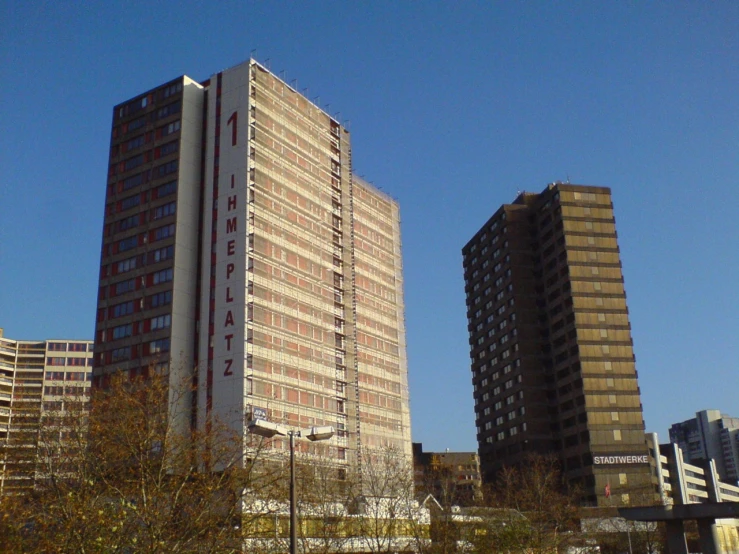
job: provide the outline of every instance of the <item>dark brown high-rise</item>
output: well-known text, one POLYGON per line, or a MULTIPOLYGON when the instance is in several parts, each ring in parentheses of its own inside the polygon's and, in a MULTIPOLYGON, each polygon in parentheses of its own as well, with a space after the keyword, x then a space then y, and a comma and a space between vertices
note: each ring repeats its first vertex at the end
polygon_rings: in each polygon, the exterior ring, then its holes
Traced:
POLYGON ((610 189, 555 183, 539 194, 522 192, 513 203, 501 206, 463 249, 465 280, 478 443, 484 480, 490 482, 501 467, 521 462, 529 452, 556 454, 568 479, 583 486, 585 503, 603 505, 632 504, 651 492, 642 413, 610 189))

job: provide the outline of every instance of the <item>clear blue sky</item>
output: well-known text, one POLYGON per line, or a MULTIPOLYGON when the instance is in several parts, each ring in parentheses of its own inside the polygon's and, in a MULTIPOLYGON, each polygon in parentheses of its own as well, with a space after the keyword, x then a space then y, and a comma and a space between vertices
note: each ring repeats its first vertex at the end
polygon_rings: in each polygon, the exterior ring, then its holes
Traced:
POLYGON ((250 52, 302 89, 343 120, 350 120, 355 170, 401 201, 413 436, 428 449, 476 449, 460 248, 501 204, 513 200, 518 190, 540 191, 554 179, 612 187, 647 429, 665 436, 668 425, 711 407, 739 416, 739 2, 251 2, 85 2, 0 0, 0 76, 0 324, 10 338, 92 338, 112 106, 183 73, 200 80, 249 58, 250 52))

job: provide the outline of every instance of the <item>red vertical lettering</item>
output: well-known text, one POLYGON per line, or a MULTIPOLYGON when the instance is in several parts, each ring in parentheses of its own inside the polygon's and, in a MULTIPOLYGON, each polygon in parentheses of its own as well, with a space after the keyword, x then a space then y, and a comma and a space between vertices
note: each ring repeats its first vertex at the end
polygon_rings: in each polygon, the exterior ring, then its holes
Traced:
POLYGON ((229 334, 225 336, 227 343, 227 350, 230 351, 231 349, 231 340, 232 340, 234 336, 233 334, 229 334))
POLYGON ((233 363, 233 359, 228 359, 224 361, 226 365, 224 372, 224 376, 232 376, 233 374, 231 367, 233 363))
POLYGON ((230 287, 227 287, 226 292, 226 302, 233 302, 234 299, 233 298, 231 295, 230 291, 230 287))
POLYGON ((228 265, 227 263, 226 275, 226 279, 230 278, 231 274, 235 270, 235 266, 233 263, 229 263, 228 265))
POLYGON ((232 146, 237 146, 237 122, 238 118, 237 111, 234 111, 227 121, 227 126, 232 124, 232 146))
POLYGON ((229 326, 233 326, 234 324, 234 319, 231 311, 229 310, 227 313, 226 319, 224 324, 224 328, 229 326))
POLYGON ((232 210, 236 209, 237 196, 235 195, 233 196, 229 196, 228 198, 228 202, 227 207, 228 211, 232 211, 232 210))
POLYGON ((226 233, 229 233, 236 232, 237 228, 237 219, 238 218, 234 217, 233 218, 226 220, 226 233))

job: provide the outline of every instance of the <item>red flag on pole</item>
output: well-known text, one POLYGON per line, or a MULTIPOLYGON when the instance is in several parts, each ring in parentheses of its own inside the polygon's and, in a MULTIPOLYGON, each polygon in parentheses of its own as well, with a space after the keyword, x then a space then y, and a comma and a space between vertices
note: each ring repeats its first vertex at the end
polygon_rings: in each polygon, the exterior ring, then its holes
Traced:
POLYGON ((607 483, 605 487, 605 496, 606 498, 610 498, 611 494, 610 483, 607 483))

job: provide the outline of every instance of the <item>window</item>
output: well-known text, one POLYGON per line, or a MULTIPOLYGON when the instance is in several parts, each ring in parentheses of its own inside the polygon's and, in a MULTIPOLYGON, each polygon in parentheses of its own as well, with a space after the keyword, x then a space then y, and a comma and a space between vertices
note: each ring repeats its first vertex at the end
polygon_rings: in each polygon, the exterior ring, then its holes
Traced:
POLYGON ((86 373, 84 372, 68 372, 67 371, 65 380, 70 381, 85 381, 86 379, 86 373))
POLYGON ((172 300, 172 291, 165 291, 154 295, 150 297, 150 303, 151 307, 157 307, 165 305, 170 304, 172 300))
POLYGON ((146 118, 145 116, 138 119, 129 122, 125 128, 126 133, 136 130, 142 127, 146 124, 146 118))
POLYGON ((613 430, 613 434, 614 440, 618 441, 622 440, 621 430, 613 430))
POLYGON ((509 389, 513 387, 514 383, 514 382, 512 379, 505 382, 505 389, 509 389))
POLYGON ((167 225, 158 228, 154 230, 154 234, 153 241, 157 241, 173 236, 175 232, 175 225, 174 223, 167 225))
POLYGON ((137 257, 133 257, 117 262, 117 273, 124 273, 131 270, 135 269, 137 266, 137 257))
POLYGON ((163 137, 167 136, 180 130, 180 119, 171 123, 160 128, 160 136, 163 137))
POLYGON ((159 147, 159 157, 163 157, 177 151, 179 142, 178 139, 174 141, 170 142, 159 147))
POLYGON ((152 331, 165 328, 170 327, 171 321, 171 316, 172 315, 168 314, 163 315, 151 318, 150 322, 152 331))
POLYGON ((128 159, 123 162, 123 171, 127 171, 136 167, 144 163, 145 159, 144 153, 138 155, 128 159))
POLYGON ((144 143, 144 135, 142 134, 128 141, 125 145, 123 152, 135 149, 143 145, 144 143))
POLYGON ((514 403, 515 401, 515 395, 510 395, 512 396, 509 396, 505 399, 506 405, 510 405, 514 403))
POLYGON ((496 425, 502 425, 504 421, 504 417, 502 416, 498 416, 495 421, 496 425))
POLYGON ((176 172, 178 168, 178 160, 172 161, 154 168, 154 177, 160 177, 176 172))
POLYGON ((149 254, 150 259, 153 263, 157 263, 172 258, 174 250, 174 244, 169 246, 160 248, 154 251, 149 254))
POLYGON ((152 215, 152 219, 156 220, 165 217, 175 214, 176 202, 173 201, 166 204, 158 207, 153 210, 152 215))
POLYGON ((148 177, 148 172, 144 170, 144 172, 133 175, 124 179, 121 186, 122 190, 127 190, 138 186, 145 181, 144 177, 148 177))
POLYGON ((118 231, 124 231, 131 228, 136 227, 139 223, 139 218, 141 217, 137 214, 123 219, 118 222, 118 231))
POLYGON ((504 439, 505 437, 505 433, 501 431, 502 432, 498 432, 496 436, 497 440, 500 441, 504 439))
POLYGON ((113 340, 115 340, 131 336, 132 334, 132 324, 127 324, 115 327, 114 327, 112 332, 113 340))
POLYGON ((176 94, 177 93, 182 91, 182 82, 179 82, 172 84, 161 90, 160 94, 162 99, 165 99, 176 94))
POLYGON ((156 118, 161 119, 180 112, 181 106, 180 102, 178 101, 163 107, 159 109, 156 113, 156 118))
POLYGON ((111 351, 111 361, 114 362, 130 359, 131 353, 131 346, 119 348, 111 351))
POLYGON ((498 410, 502 408, 502 401, 497 401, 494 406, 495 410, 498 410))
POLYGON ((509 435, 512 436, 516 435, 518 432, 518 430, 516 426, 512 426, 509 431, 509 435))
POLYGON ((149 345, 150 347, 150 353, 168 352, 170 347, 170 338, 165 338, 167 339, 162 339, 151 341, 149 345))
POLYGON ((113 314, 112 318, 115 318, 133 313, 134 309, 133 301, 129 301, 113 306, 112 310, 113 314))
POLYGON ((62 343, 52 342, 53 343, 48 343, 48 350, 53 351, 66 351, 67 349, 67 345, 66 343, 62 343))
POLYGON ((138 237, 134 235, 134 236, 130 237, 120 240, 118 244, 118 248, 119 252, 127 251, 128 250, 134 248, 138 246, 138 237))
POLYGON ((53 366, 64 366, 65 364, 65 358, 63 357, 48 357, 47 360, 46 365, 53 366))
POLYGON ((516 414, 515 410, 510 412, 507 415, 507 419, 510 421, 516 418, 517 414, 516 414))
POLYGON ((135 290, 135 279, 128 279, 130 280, 123 281, 115 284, 115 296, 120 295, 135 290))
POLYGON ((153 283, 154 285, 167 282, 172 281, 173 277, 173 269, 169 268, 153 273, 153 283))
POLYGON ((159 186, 155 189, 156 193, 156 198, 161 198, 170 194, 173 194, 177 189, 177 181, 172 181, 159 186))
POLYGON ((120 205, 120 211, 124 211, 129 209, 140 204, 140 196, 139 194, 121 200, 120 205))
POLYGON ((69 346, 68 350, 71 352, 86 352, 87 350, 87 344, 83 343, 70 343, 69 346))

